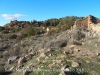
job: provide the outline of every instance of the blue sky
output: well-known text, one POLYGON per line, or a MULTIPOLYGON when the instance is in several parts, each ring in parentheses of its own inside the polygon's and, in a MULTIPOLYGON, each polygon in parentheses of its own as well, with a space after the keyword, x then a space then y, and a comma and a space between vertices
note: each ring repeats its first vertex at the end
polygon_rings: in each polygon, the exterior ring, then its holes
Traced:
POLYGON ((30 21, 35 19, 39 21, 40 20, 44 20, 52 18, 59 18, 67 16, 86 16, 90 14, 100 18, 100 0, 0 0, 0 26, 2 26, 7 23, 8 23, 12 20, 16 20, 15 19, 19 20, 23 20, 30 21))

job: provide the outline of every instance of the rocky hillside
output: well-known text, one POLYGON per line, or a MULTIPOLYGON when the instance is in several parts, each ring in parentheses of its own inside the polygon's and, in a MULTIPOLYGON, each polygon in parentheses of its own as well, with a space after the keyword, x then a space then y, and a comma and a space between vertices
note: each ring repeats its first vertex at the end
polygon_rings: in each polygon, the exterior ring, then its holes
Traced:
POLYGON ((16 20, 12 21, 4 26, 6 28, 23 28, 27 27, 30 23, 31 22, 25 21, 19 21, 16 20))
MULTIPOLYGON (((1 34, 0 47, 0 75, 99 75, 100 73, 100 41, 100 33, 99 28, 97 31, 96 27, 97 29, 100 25, 99 23, 95 23, 93 18, 89 20, 86 18, 79 20, 78 19, 77 26, 75 21, 75 25, 69 29, 66 30, 62 32, 56 33, 53 35, 47 35, 51 31, 48 29, 42 34, 32 36, 24 38, 20 39, 22 40, 17 40, 18 33, 3 34, 1 34), (13 38, 15 39, 11 39, 5 38, 5 39, 3 38, 8 36, 6 35, 11 35, 14 34, 13 38), (87 28, 85 25, 89 26, 88 25, 90 20, 93 20, 91 24, 92 25, 87 28), (85 20, 86 22, 83 21, 85 20), (81 22, 81 27, 80 25, 81 22), (15 34, 17 35, 16 37, 15 34)), ((15 25, 14 27, 16 28, 15 25)), ((50 28, 53 29, 55 28, 50 28)))

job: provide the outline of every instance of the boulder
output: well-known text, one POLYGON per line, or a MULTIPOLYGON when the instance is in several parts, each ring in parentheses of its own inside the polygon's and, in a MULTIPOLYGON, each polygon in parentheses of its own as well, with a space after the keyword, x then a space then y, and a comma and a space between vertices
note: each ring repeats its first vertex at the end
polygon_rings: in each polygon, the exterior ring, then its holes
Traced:
POLYGON ((12 64, 14 61, 18 61, 16 60, 20 57, 16 56, 11 56, 13 57, 9 57, 8 62, 8 64, 12 64))

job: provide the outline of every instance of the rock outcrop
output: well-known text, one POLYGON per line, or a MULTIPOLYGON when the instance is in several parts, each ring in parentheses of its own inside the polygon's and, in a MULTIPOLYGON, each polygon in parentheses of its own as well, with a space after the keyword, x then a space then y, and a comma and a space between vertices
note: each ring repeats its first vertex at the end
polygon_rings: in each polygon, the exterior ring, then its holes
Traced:
POLYGON ((16 20, 12 21, 4 26, 6 28, 23 28, 27 27, 30 23, 31 22, 25 21, 19 21, 16 20))

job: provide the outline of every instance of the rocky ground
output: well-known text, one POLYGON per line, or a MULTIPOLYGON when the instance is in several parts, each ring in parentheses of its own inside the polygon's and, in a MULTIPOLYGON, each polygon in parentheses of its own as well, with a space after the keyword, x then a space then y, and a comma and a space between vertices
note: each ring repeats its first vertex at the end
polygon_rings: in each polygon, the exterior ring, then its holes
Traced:
MULTIPOLYGON (((92 29, 87 29, 83 27, 76 27, 56 34, 51 36, 42 35, 32 36, 29 38, 25 38, 20 41, 16 41, 16 39, 8 39, 10 40, 5 39, 1 39, 0 42, 0 75, 8 75, 6 74, 13 75, 99 75, 100 73, 100 35, 99 31, 96 31, 92 29)), ((3 37, 7 35, 1 35, 3 37)))

